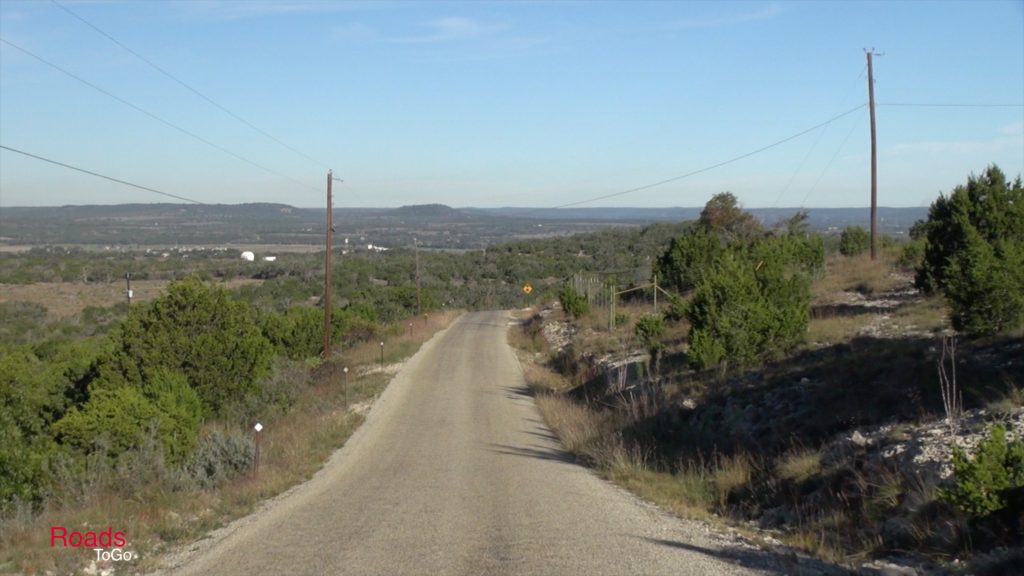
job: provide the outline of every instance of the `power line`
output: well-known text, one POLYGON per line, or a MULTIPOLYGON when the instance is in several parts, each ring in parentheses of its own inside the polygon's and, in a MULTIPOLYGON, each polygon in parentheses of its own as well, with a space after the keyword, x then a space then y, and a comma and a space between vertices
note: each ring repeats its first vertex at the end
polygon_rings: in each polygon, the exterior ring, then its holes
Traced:
POLYGON ((240 155, 203 137, 177 125, 122 98, 27 50, 1 37, 0 41, 14 48, 48 66, 97 91, 151 118, 175 130, 253 166, 302 186, 318 191, 320 189, 292 178, 240 155))
MULTIPOLYGON (((826 173, 843 149, 858 126, 859 122, 854 122, 844 138, 825 166, 819 174, 813 185, 808 189, 803 198, 800 205, 802 209, 805 205, 807 199, 811 193, 818 185, 826 173)), ((863 118, 863 113, 862 115, 857 118, 863 118)))
POLYGON ((329 167, 284 142, 256 126, 177 77, 158 65, 124 44, 67 7, 57 0, 51 0, 52 3, 97 32, 121 48, 142 61, 162 74, 243 124, 267 138, 298 155, 324 168, 329 167))
POLYGON ((838 120, 866 106, 866 104, 861 104, 823 122, 765 146, 718 163, 695 170, 682 175, 670 178, 653 183, 605 195, 552 207, 546 209, 559 209, 607 199, 634 193, 677 181, 705 172, 730 164, 776 147, 838 120))
POLYGON ((176 199, 197 204, 204 205, 207 204, 197 200, 165 192, 155 189, 112 177, 68 164, 21 150, 0 144, 0 148, 45 162, 83 173, 107 180, 124 185, 176 199))
POLYGON ((897 107, 941 107, 964 108, 1008 108, 1013 107, 1024 108, 1024 103, 932 103, 876 103, 876 106, 897 107))
MULTIPOLYGON (((822 129, 818 134, 807 153, 793 172, 784 188, 781 189, 772 206, 777 207, 784 194, 789 191, 796 177, 799 173, 826 131, 822 129)), ((860 80, 866 75, 867 69, 866 62, 862 67, 857 77, 854 81, 858 88, 858 95, 854 101, 862 100, 859 94, 860 80)), ((832 164, 830 159, 829 164, 832 164)), ((822 174, 825 174, 823 169, 822 174)))

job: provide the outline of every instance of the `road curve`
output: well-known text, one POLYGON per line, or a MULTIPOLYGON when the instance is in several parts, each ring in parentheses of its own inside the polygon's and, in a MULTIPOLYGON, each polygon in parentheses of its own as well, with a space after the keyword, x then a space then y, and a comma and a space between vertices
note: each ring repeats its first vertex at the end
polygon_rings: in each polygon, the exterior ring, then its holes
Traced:
POLYGON ((510 316, 501 312, 469 313, 428 342, 406 365, 375 404, 363 426, 309 483, 229 529, 230 533, 171 572, 178 575, 380 574, 487 575, 778 574, 758 551, 732 546, 700 525, 671 518, 573 463, 544 424, 526 390, 519 364, 504 339, 510 316))

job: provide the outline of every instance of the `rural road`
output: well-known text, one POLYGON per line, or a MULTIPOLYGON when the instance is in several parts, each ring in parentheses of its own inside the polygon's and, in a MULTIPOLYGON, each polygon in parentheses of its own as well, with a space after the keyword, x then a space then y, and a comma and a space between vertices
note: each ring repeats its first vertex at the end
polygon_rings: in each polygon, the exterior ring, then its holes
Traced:
POLYGON ((432 339, 406 365, 375 404, 363 426, 312 480, 263 510, 229 528, 226 536, 200 549, 170 574, 265 576, 286 574, 563 575, 705 574, 726 575, 783 573, 765 554, 712 533, 701 524, 673 519, 574 464, 545 426, 525 386, 519 365, 505 338, 510 315, 502 312, 469 313, 432 339))

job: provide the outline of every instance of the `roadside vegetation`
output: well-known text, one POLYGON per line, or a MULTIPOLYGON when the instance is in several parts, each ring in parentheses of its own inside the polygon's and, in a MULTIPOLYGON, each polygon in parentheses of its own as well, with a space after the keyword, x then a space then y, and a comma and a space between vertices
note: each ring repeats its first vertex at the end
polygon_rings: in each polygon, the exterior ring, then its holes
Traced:
POLYGON ((614 309, 615 323, 608 322, 609 309, 551 308, 535 309, 509 337, 526 359, 525 374, 544 417, 566 448, 616 482, 679 515, 725 523, 766 544, 778 540, 816 556, 854 567, 880 560, 982 574, 1012 574, 1024 560, 1024 434, 1023 295, 1024 189, 993 166, 938 200, 907 242, 883 242, 878 261, 867 258, 863 230, 845 229, 838 243, 803 230, 801 214, 768 230, 742 211, 729 193, 714 197, 693 227, 666 245, 653 270, 676 297, 656 312, 650 299, 626 302, 614 309))
MULTIPOLYGON (((8 328, 14 336, 0 347, 0 572, 37 573, 74 573, 90 563, 91 550, 53 550, 49 540, 51 525, 101 531, 112 525, 128 534, 127 550, 142 557, 131 569, 152 565, 153 557, 176 543, 193 538, 251 510, 256 503, 310 477, 358 426, 369 404, 387 383, 383 365, 404 358, 457 314, 434 311, 406 322, 379 322, 372 308, 337 308, 332 316, 334 354, 321 359, 323 311, 313 306, 296 306, 281 312, 257 308, 221 286, 193 277, 168 284, 165 293, 150 302, 134 304, 126 315, 111 311, 103 331, 64 330, 56 320, 48 334, 33 330, 27 321, 8 328), (263 426, 259 463, 253 427, 257 421, 263 426)), ((91 325, 78 319, 73 326, 91 325)))

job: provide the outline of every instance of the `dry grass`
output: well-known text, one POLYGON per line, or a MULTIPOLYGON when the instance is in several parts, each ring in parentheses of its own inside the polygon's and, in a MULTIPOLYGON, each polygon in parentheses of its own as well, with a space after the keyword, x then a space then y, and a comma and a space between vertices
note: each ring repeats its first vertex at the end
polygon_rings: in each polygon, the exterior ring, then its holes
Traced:
MULTIPOLYGON (((84 283, 62 282, 60 283, 37 283, 25 285, 5 285, 0 292, 0 302, 29 302, 43 305, 51 316, 63 319, 72 317, 90 306, 101 307, 109 307, 126 301, 126 287, 124 282, 110 283, 84 283)), ((170 281, 166 280, 139 280, 132 282, 133 302, 139 303, 151 301, 162 295, 170 281)), ((262 280, 242 278, 216 284, 231 289, 245 285, 262 283, 262 280)))
POLYGON ((820 303, 834 302, 840 299, 844 292, 854 291, 867 295, 878 294, 904 287, 908 284, 907 278, 896 273, 895 259, 892 255, 882 254, 877 261, 872 261, 869 256, 863 255, 854 257, 836 256, 829 257, 826 262, 826 270, 824 276, 815 282, 812 288, 812 292, 815 302, 820 303))
POLYGON ((716 493, 719 509, 726 510, 730 496, 733 492, 741 490, 749 485, 754 472, 751 456, 740 453, 719 458, 712 473, 712 478, 716 493))
POLYGON ((936 334, 951 327, 950 318, 950 310, 948 305, 940 296, 923 297, 918 301, 911 302, 895 310, 891 318, 904 329, 910 331, 931 333, 936 334))
POLYGON ((793 451, 780 457, 776 463, 776 475, 781 479, 796 482, 800 482, 821 473, 821 451, 802 448, 793 451))
POLYGON ((639 468, 635 470, 624 471, 620 470, 608 475, 611 480, 664 509, 680 517, 706 520, 712 518, 710 511, 714 504, 714 489, 706 471, 696 468, 674 474, 655 471, 648 468, 639 468))
POLYGON ((523 366, 524 376, 528 386, 533 390, 540 393, 551 392, 564 392, 571 388, 572 384, 568 379, 547 367, 532 363, 528 363, 523 366))
POLYGON ((447 310, 439 312, 435 312, 388 327, 373 341, 360 343, 347 349, 337 345, 333 347, 333 361, 348 366, 362 366, 372 369, 381 365, 381 352, 383 348, 383 362, 385 366, 410 356, 428 339, 435 333, 451 324, 463 312, 447 310))
POLYGON ((599 413, 582 404, 577 403, 570 399, 556 394, 537 394, 536 403, 547 424, 557 435, 566 449, 575 454, 600 461, 608 459, 601 449, 605 439, 611 436, 614 431, 614 424, 607 413, 599 413))
POLYGON ((808 325, 806 340, 810 343, 821 345, 830 345, 846 341, 856 336, 858 332, 871 322, 872 316, 867 315, 859 316, 835 316, 827 318, 817 318, 811 319, 808 325))

